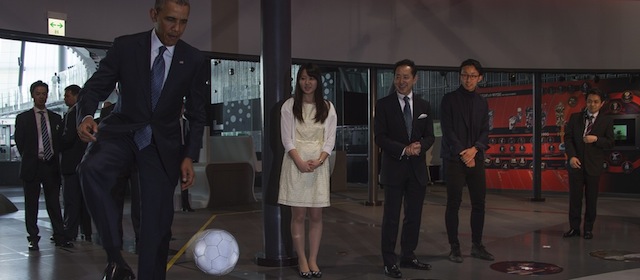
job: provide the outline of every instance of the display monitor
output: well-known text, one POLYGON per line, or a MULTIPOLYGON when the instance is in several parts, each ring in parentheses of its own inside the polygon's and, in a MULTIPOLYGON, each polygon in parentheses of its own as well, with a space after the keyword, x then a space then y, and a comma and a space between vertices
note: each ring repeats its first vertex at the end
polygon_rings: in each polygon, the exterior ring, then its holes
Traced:
POLYGON ((625 115, 613 115, 613 126, 615 145, 615 149, 638 149, 640 137, 639 132, 638 125, 640 125, 640 116, 636 115, 627 114, 625 115))

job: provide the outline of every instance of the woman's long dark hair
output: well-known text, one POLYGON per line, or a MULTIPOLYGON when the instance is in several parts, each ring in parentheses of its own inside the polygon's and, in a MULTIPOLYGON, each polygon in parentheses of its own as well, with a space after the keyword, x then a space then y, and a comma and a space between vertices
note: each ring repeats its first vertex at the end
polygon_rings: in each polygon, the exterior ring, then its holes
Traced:
POLYGON ((302 65, 297 73, 295 90, 294 95, 293 116, 299 121, 303 122, 302 111, 302 100, 304 93, 299 83, 299 81, 303 71, 306 70, 308 76, 314 78, 317 82, 317 86, 314 93, 314 100, 316 108, 315 122, 324 123, 328 116, 329 108, 329 103, 324 101, 321 73, 319 67, 314 64, 308 63, 302 65))

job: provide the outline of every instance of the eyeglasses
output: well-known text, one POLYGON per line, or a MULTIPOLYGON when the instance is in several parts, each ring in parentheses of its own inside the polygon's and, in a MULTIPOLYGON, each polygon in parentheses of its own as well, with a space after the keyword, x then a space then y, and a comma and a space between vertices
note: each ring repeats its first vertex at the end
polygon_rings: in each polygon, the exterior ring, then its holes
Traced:
POLYGON ((460 74, 461 79, 465 80, 468 79, 474 80, 478 79, 480 75, 474 75, 464 74, 460 74))

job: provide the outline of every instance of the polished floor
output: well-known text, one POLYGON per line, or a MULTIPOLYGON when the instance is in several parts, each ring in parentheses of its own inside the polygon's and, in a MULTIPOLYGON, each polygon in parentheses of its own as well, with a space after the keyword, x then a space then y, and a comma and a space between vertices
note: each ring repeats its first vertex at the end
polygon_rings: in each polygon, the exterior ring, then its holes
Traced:
MULTIPOLYGON (((460 214, 460 230, 464 263, 458 264, 447 261, 448 247, 444 223, 446 192, 442 185, 429 186, 424 205, 420 242, 416 253, 420 260, 432 264, 432 271, 401 270, 405 279, 515 279, 526 277, 496 271, 490 267, 493 263, 507 261, 533 261, 554 264, 562 268, 560 273, 535 277, 542 279, 637 279, 640 272, 640 262, 606 260, 592 256, 588 253, 599 250, 622 250, 640 254, 640 197, 600 196, 593 240, 578 238, 562 239, 562 232, 568 229, 566 194, 545 194, 546 202, 530 202, 530 193, 518 192, 488 192, 484 242, 487 248, 497 259, 493 262, 470 258, 470 233, 468 220, 470 208, 466 194, 460 214)), ((349 186, 345 192, 332 193, 332 206, 324 211, 324 230, 319 259, 319 264, 324 274, 323 279, 390 279, 383 275, 379 246, 382 206, 363 206, 368 196, 365 186, 349 186)), ((46 240, 51 231, 43 201, 40 208, 39 223, 42 238, 39 252, 28 252, 25 235, 22 191, 21 187, 0 187, 0 192, 16 205, 20 211, 0 216, 0 279, 67 279, 100 279, 105 263, 105 254, 98 244, 76 240, 74 249, 57 248, 46 240)), ((204 274, 194 264, 188 245, 192 237, 202 229, 211 228, 225 229, 234 235, 240 246, 240 258, 233 272, 216 279, 299 279, 295 267, 265 267, 256 265, 255 256, 263 251, 263 216, 261 203, 253 205, 223 209, 199 209, 195 212, 176 211, 173 226, 173 237, 167 275, 167 279, 211 279, 216 277, 204 274)), ((127 216, 125 227, 125 258, 135 270, 136 262, 131 226, 127 216)))

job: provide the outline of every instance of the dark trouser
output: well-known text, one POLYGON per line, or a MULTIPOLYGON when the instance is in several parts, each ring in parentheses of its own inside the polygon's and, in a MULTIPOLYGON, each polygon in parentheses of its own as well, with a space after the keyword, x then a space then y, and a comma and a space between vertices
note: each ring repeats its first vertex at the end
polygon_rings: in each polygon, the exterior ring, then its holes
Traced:
POLYGON ((37 225, 38 210, 39 206, 40 189, 41 185, 44 193, 46 206, 53 230, 53 237, 56 242, 60 242, 64 241, 64 228, 59 199, 60 193, 60 174, 58 170, 58 164, 52 161, 46 162, 42 161, 38 161, 36 175, 33 181, 23 181, 23 188, 25 199, 25 223, 27 232, 29 235, 28 239, 35 241, 39 240, 39 229, 37 225))
POLYGON ((136 163, 138 169, 140 182, 140 237, 137 279, 144 280, 150 279, 157 280, 162 280, 166 278, 166 268, 173 215, 173 193, 178 177, 179 170, 171 171, 176 173, 169 176, 161 163, 159 151, 154 143, 139 151, 131 136, 123 137, 100 139, 96 142, 91 143, 80 167, 80 173, 82 185, 90 210, 102 239, 103 245, 110 259, 114 261, 122 257, 119 250, 122 246, 122 241, 119 234, 119 210, 116 201, 111 194, 111 189, 115 186, 117 178, 131 167, 131 163, 136 163))
POLYGON ((132 169, 119 176, 116 185, 112 190, 112 194, 116 200, 119 211, 119 233, 121 240, 123 237, 123 230, 122 225, 123 221, 124 203, 126 195, 126 189, 130 190, 131 206, 130 210, 132 226, 134 230, 136 246, 138 246, 139 239, 140 219, 140 198, 139 196, 140 190, 138 173, 136 168, 132 168, 132 169))
POLYGON ((584 196, 585 203, 584 226, 584 231, 592 231, 596 216, 599 180, 600 176, 594 176, 588 175, 584 168, 580 169, 571 168, 569 171, 570 190, 569 219, 571 229, 579 230, 581 222, 582 202, 584 196))
POLYGON ((82 213, 87 211, 83 195, 80 184, 79 177, 76 172, 72 174, 67 174, 63 175, 64 179, 63 197, 64 199, 64 227, 65 239, 68 241, 72 241, 77 237, 78 227, 82 222, 83 230, 86 236, 86 223, 89 222, 89 237, 91 234, 91 222, 90 218, 84 218, 82 213))
POLYGON ((458 214, 462 199, 463 188, 466 184, 468 188, 472 207, 470 220, 472 235, 472 242, 481 245, 482 241, 485 211, 486 182, 484 163, 481 159, 476 158, 476 166, 470 169, 458 159, 448 160, 446 165, 447 204, 445 214, 445 220, 449 244, 459 244, 458 235, 459 218, 458 214))
POLYGON ((181 206, 183 210, 187 209, 191 209, 190 203, 189 200, 189 190, 187 189, 181 191, 181 206))
POLYGON ((381 248, 383 260, 385 266, 390 266, 397 263, 397 257, 395 253, 395 249, 399 228, 399 223, 400 213, 404 197, 404 217, 400 242, 401 250, 401 258, 404 260, 410 260, 415 258, 414 252, 417 247, 421 222, 421 216, 426 189, 426 185, 421 185, 413 175, 409 178, 398 181, 398 185, 384 185, 385 196, 383 217, 381 235, 381 248))
POLYGON ((81 233, 85 236, 85 240, 91 240, 93 231, 91 217, 88 211, 88 206, 87 206, 83 195, 83 203, 81 207, 80 225, 81 233))

